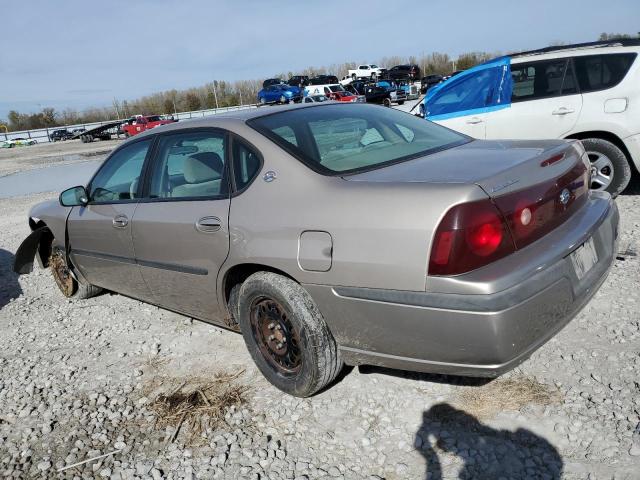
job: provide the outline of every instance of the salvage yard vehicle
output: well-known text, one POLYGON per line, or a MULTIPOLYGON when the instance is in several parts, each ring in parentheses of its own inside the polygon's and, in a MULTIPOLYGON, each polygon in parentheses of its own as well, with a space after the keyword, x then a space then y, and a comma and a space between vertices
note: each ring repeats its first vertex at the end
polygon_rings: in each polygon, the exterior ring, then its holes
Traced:
POLYGON ((353 80, 360 78, 375 80, 379 77, 383 77, 386 70, 373 64, 365 64, 360 66, 356 69, 348 69, 348 75, 352 77, 353 80))
POLYGON ((389 69, 384 77, 395 81, 404 80, 412 81, 417 80, 420 76, 420 69, 418 65, 412 64, 407 64, 403 65, 397 65, 389 69))
POLYGON ((58 200, 37 204, 29 213, 30 234, 16 252, 14 270, 22 274, 31 271, 35 256, 43 267, 49 267, 61 292, 69 298, 88 298, 106 289, 241 332, 253 360, 270 383, 293 396, 309 396, 331 382, 345 364, 371 364, 418 371, 494 377, 521 363, 566 325, 600 288, 615 258, 619 213, 609 193, 588 190, 589 161, 580 141, 479 141, 406 113, 368 104, 327 102, 317 104, 237 111, 174 124, 136 136, 115 149, 87 184, 63 191, 58 200))
POLYGON ((496 59, 463 72, 430 90, 422 107, 429 119, 476 138, 497 139, 503 138, 522 139, 560 138, 581 140, 587 151, 591 162, 591 188, 606 191, 616 196, 626 188, 632 176, 632 165, 640 169, 640 63, 637 59, 640 49, 640 40, 610 40, 584 44, 550 47, 496 59))
POLYGON ((427 92, 430 88, 442 82, 443 78, 441 75, 433 74, 422 77, 421 81, 421 85, 420 92, 423 94, 427 92))
MULTIPOLYGON (((131 123, 128 122, 121 127, 125 137, 128 137, 136 135, 145 131, 162 125, 166 125, 175 122, 175 120, 159 115, 152 115, 146 116, 140 115, 136 115, 131 123)), ((85 132, 85 137, 89 132, 85 132)))
POLYGON ((309 81, 309 76, 301 75, 296 75, 298 76, 293 76, 288 80, 287 84, 291 86, 304 86, 308 85, 309 81))
POLYGON ((299 87, 293 86, 286 84, 274 84, 266 87, 259 91, 257 96, 259 104, 276 103, 284 104, 292 102, 299 102, 302 97, 302 92, 299 87))
POLYGON ((317 95, 313 95, 305 96, 303 99, 303 103, 316 103, 328 101, 331 99, 323 95, 319 94, 317 95))
POLYGON ((10 140, 9 141, 13 146, 20 147, 25 146, 29 146, 37 144, 37 140, 29 138, 21 137, 17 137, 10 140))
POLYGON ((66 129, 57 129, 52 132, 49 136, 50 141, 52 142, 63 141, 68 140, 73 138, 74 134, 66 129))
POLYGON ((320 85, 335 84, 339 83, 338 79, 335 75, 331 75, 321 74, 308 80, 307 86, 312 85, 320 85))
POLYGON ((364 93, 367 103, 381 104, 387 107, 391 107, 394 102, 400 105, 404 104, 406 97, 406 93, 401 89, 396 89, 390 86, 384 86, 373 84, 369 84, 364 87, 364 93))

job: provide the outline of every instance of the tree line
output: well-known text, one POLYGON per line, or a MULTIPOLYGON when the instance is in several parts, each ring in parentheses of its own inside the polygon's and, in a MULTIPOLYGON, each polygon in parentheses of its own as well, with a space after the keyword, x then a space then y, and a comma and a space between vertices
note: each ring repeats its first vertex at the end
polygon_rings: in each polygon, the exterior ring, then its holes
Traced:
MULTIPOLYGON (((0 130, 17 131, 122 119, 138 114, 173 114, 181 112, 224 107, 255 103, 258 91, 262 88, 262 80, 255 79, 230 82, 215 80, 204 85, 183 90, 174 89, 155 93, 132 100, 113 100, 112 105, 103 107, 93 107, 80 111, 69 108, 60 111, 47 107, 36 113, 23 113, 13 110, 9 112, 7 122, 0 121, 0 130)), ((445 53, 434 52, 426 55, 416 56, 389 56, 381 58, 376 64, 386 68, 401 64, 416 64, 422 69, 422 75, 436 74, 447 75, 456 70, 464 70, 500 55, 500 52, 472 52, 461 54, 455 59, 445 53)), ((279 72, 272 77, 286 80, 295 75, 307 75, 311 77, 321 74, 332 74, 341 77, 347 74, 347 70, 356 68, 358 64, 353 61, 319 67, 310 66, 300 71, 279 72)), ((604 41, 625 38, 640 38, 640 31, 637 36, 617 33, 602 33, 599 39, 604 41)), ((553 45, 562 45, 560 41, 553 45)))

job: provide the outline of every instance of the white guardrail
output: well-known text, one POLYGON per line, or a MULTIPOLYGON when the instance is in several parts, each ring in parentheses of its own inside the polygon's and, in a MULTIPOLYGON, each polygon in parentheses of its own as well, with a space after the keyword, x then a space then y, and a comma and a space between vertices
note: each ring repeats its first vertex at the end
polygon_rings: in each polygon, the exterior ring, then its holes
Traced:
MULTIPOLYGON (((54 131, 60 129, 66 129, 70 131, 81 128, 88 130, 103 125, 117 121, 118 120, 110 120, 99 122, 78 124, 37 129, 9 132, 0 132, 0 141, 21 138, 33 139, 40 143, 45 143, 50 142, 50 134, 54 131)), ((219 108, 176 113, 172 114, 164 114, 168 116, 172 115, 174 119, 181 120, 205 117, 205 116, 253 108, 257 108, 258 104, 224 107, 219 108)), ((125 121, 128 117, 120 120, 125 121)))

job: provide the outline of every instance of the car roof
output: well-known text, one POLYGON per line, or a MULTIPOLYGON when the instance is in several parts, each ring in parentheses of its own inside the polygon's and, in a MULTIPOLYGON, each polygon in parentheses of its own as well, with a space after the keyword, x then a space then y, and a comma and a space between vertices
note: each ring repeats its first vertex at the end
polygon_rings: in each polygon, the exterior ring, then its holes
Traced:
POLYGON ((640 52, 640 40, 630 39, 623 39, 619 40, 603 41, 561 46, 548 47, 541 49, 530 51, 511 54, 512 63, 520 63, 535 60, 544 60, 558 58, 564 58, 572 56, 582 56, 602 54, 607 54, 631 52, 640 52))

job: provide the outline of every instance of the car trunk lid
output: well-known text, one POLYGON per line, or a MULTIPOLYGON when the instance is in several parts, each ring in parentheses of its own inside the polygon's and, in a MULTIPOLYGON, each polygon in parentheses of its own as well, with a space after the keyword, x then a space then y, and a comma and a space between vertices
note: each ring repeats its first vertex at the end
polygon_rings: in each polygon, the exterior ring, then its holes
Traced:
POLYGON ((516 248, 522 248, 539 238, 562 223, 586 202, 587 197, 589 172, 584 159, 584 150, 580 143, 557 140, 542 141, 473 141, 458 147, 368 172, 344 177, 348 181, 387 182, 456 183, 476 184, 485 191, 499 211, 508 226, 516 248))

